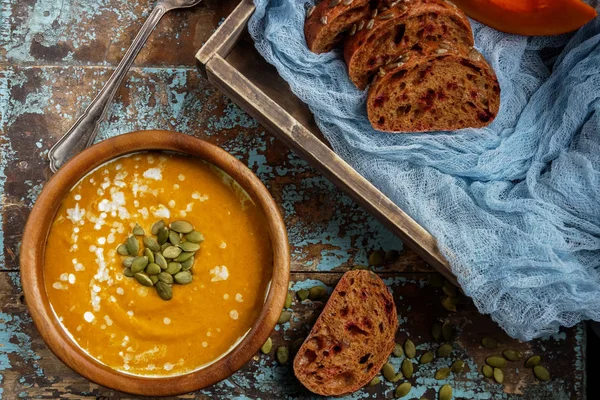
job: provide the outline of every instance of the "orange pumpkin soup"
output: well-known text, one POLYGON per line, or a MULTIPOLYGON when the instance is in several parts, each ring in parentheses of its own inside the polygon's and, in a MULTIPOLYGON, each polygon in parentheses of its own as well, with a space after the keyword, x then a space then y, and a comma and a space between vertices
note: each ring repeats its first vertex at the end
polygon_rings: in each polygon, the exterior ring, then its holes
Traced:
MULTIPOLYGON (((261 211, 231 178, 216 168, 202 161, 182 155, 158 152, 147 152, 129 155, 112 161, 91 172, 79 182, 63 200, 52 226, 47 242, 45 257, 44 278, 49 299, 55 313, 73 340, 91 356, 109 367, 135 375, 165 376, 189 372, 211 363, 225 354, 248 332, 261 310, 272 271, 272 252, 266 220, 261 211), (126 242, 137 222, 149 236, 153 224, 162 219, 166 224, 178 220, 186 220, 205 237, 194 257, 191 283, 184 285, 172 285, 172 300, 162 300, 153 287, 142 286, 137 280, 124 275, 123 256, 117 253, 117 247, 126 242)), ((138 236, 139 246, 143 249, 142 237, 138 236)))

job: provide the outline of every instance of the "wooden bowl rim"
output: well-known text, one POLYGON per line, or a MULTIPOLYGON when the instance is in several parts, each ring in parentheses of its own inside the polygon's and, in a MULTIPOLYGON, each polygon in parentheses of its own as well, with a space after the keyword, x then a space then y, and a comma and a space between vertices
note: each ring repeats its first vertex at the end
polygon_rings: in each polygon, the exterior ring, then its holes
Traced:
POLYGON ((21 279, 27 305, 34 323, 43 339, 55 355, 68 366, 91 381, 113 389, 139 395, 166 396, 186 393, 204 388, 228 377, 249 361, 271 334, 280 315, 287 294, 290 268, 290 258, 288 242, 284 221, 274 200, 268 190, 250 169, 224 150, 210 143, 184 134, 158 130, 131 132, 103 141, 85 150, 66 164, 48 181, 37 200, 28 218, 23 236, 20 259, 21 279), (99 166, 113 159, 131 153, 152 150, 171 151, 195 156, 222 169, 243 187, 264 212, 269 228, 273 252, 273 273, 267 296, 260 314, 245 337, 222 358, 210 365, 194 372, 168 377, 145 377, 126 374, 101 364, 79 348, 62 327, 50 305, 44 285, 43 272, 45 245, 53 221, 62 199, 82 177, 99 166))

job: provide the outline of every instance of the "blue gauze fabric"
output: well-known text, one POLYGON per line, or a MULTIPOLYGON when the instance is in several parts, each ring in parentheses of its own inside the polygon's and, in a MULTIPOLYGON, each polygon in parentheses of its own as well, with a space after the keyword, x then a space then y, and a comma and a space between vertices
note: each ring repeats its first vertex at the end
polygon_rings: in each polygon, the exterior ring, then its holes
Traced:
POLYGON ((600 24, 598 17, 575 34, 552 37, 527 37, 505 34, 472 21, 476 45, 496 71, 502 89, 500 114, 488 128, 426 134, 387 134, 374 131, 366 117, 366 92, 359 91, 350 83, 340 50, 320 55, 311 53, 306 46, 303 31, 305 11, 314 2, 289 0, 254 0, 257 8, 249 24, 249 30, 258 50, 289 84, 294 93, 310 107, 318 125, 337 153, 389 197, 435 237, 465 293, 473 299, 480 312, 489 314, 511 336, 524 340, 557 332, 560 326, 571 326, 585 319, 600 320, 600 24))

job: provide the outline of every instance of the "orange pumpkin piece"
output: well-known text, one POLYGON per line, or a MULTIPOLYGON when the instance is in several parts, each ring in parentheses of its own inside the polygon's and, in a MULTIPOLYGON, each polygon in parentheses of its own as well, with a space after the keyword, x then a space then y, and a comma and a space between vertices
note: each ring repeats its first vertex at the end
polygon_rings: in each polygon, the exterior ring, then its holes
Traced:
POLYGON ((557 35, 578 29, 597 16, 597 10, 580 0, 451 0, 457 5, 470 17, 491 27, 504 32, 531 36, 542 35, 557 35))

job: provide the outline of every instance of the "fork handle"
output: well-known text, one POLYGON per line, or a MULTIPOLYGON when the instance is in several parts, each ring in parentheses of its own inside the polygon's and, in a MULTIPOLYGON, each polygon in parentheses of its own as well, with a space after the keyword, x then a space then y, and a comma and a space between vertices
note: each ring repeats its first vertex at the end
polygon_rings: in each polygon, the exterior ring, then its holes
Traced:
POLYGON ((115 70, 102 89, 64 136, 51 148, 48 155, 50 162, 50 168, 54 173, 71 158, 92 144, 97 134, 99 125, 105 117, 116 92, 135 59, 159 21, 168 10, 162 5, 157 5, 152 11, 115 70))

